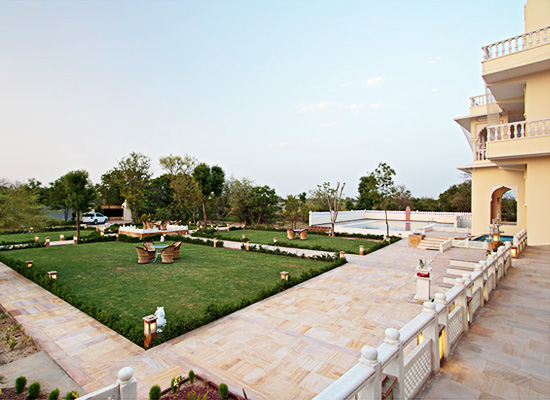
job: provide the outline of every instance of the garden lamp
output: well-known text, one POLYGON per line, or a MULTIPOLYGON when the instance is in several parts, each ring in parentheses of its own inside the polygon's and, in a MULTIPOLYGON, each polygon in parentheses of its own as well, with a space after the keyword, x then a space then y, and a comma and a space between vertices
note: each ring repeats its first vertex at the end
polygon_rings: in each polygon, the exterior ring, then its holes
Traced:
POLYGON ((143 318, 144 324, 144 337, 145 335, 144 344, 144 348, 146 349, 150 347, 153 341, 157 335, 157 316, 153 315, 149 315, 143 318))

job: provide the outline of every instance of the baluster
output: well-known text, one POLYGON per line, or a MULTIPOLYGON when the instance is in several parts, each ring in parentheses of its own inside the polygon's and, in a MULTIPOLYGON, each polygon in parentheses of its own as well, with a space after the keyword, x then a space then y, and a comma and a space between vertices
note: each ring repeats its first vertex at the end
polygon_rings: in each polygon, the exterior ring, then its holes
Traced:
POLYGON ((515 40, 515 49, 516 53, 518 51, 519 43, 519 37, 516 37, 515 40))
POLYGON ((526 48, 526 39, 525 35, 520 36, 522 37, 522 50, 526 48))
POLYGON ((533 136, 538 136, 538 129, 539 121, 535 121, 537 122, 534 122, 534 127, 535 131, 533 136))
POLYGON ((512 53, 512 40, 511 40, 509 41, 508 42, 508 54, 512 53))
POLYGON ((535 32, 536 44, 537 46, 540 45, 540 30, 539 30, 535 32))

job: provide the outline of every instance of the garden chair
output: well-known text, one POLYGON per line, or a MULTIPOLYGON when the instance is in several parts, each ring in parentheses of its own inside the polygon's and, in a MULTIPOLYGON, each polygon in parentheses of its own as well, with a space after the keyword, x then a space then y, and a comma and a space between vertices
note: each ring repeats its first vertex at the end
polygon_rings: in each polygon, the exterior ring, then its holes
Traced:
POLYGON ((175 241, 172 246, 174 246, 173 259, 180 259, 180 249, 182 242, 180 241, 175 241))
POLYGON ((295 232, 293 229, 288 229, 286 230, 287 232, 287 236, 288 240, 294 240, 295 238, 296 233, 295 232))
POLYGON ((135 245, 138 257, 138 264, 145 264, 150 263, 150 257, 149 252, 145 249, 141 247, 135 245))
POLYGON ((168 220, 164 220, 166 221, 162 222, 160 229, 164 231, 165 230, 167 229, 168 224, 170 224, 170 221, 168 220))
POLYGON ((307 240, 307 233, 308 233, 307 229, 304 229, 299 232, 299 239, 302 240, 307 240))
POLYGON ((158 220, 160 221, 157 221, 153 223, 153 227, 154 227, 160 230, 161 229, 162 221, 158 220))
POLYGON ((152 247, 154 244, 155 243, 151 241, 147 241, 143 243, 144 248, 148 251, 149 255, 149 258, 153 259, 156 255, 156 249, 152 247))
POLYGON ((161 251, 161 260, 162 264, 169 264, 173 263, 174 257, 173 259, 174 253, 174 245, 172 245, 167 247, 161 251))

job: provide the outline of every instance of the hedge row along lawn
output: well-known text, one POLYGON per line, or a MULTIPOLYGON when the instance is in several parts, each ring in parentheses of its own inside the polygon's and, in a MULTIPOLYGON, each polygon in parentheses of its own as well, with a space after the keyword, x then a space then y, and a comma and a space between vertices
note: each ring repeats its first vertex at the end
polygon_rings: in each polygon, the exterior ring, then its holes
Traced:
POLYGON ((293 240, 288 240, 285 232, 258 230, 246 230, 236 230, 232 231, 216 232, 215 236, 223 240, 242 241, 242 234, 246 235, 246 238, 253 243, 267 245, 273 245, 273 238, 276 237, 278 246, 283 247, 287 246, 308 249, 335 252, 343 251, 350 254, 359 254, 359 246, 363 245, 366 251, 378 243, 371 240, 357 238, 329 237, 328 235, 312 234, 308 232, 307 240, 300 240, 296 234, 297 238, 293 240))
MULTIPOLYGON (((64 240, 72 240, 73 236, 76 235, 76 230, 71 230, 69 231, 41 232, 33 233, 24 233, 6 234, 0 235, 0 244, 17 244, 21 243, 34 242, 35 235, 38 235, 39 239, 39 242, 43 243, 48 236, 52 242, 60 240, 60 234, 64 234, 64 240)), ((81 232, 81 237, 85 237, 95 232, 95 229, 86 230, 82 229, 81 232)))
POLYGON ((161 264, 160 259, 155 263, 138 265, 135 244, 118 242, 99 243, 18 250, 2 253, 0 259, 7 257, 21 261, 32 260, 34 272, 46 276, 47 271, 56 270, 58 274, 58 282, 72 294, 103 309, 107 309, 135 322, 137 326, 142 327, 142 317, 154 313, 157 306, 164 306, 168 322, 175 317, 196 316, 203 313, 209 303, 222 304, 238 302, 244 297, 252 297, 265 289, 273 287, 280 279, 280 271, 287 271, 293 276, 309 269, 325 266, 325 262, 209 247, 183 243, 180 250, 181 258, 172 264, 161 264))

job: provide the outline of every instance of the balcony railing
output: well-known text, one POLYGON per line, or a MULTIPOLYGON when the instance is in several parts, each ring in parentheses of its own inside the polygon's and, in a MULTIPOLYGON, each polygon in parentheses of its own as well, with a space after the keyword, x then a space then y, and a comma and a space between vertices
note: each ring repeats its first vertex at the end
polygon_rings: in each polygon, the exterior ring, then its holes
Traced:
POLYGON ((481 106, 489 104, 495 103, 495 100, 492 94, 488 93, 490 94, 486 94, 470 97, 470 107, 481 106))
POLYGON ((490 126, 487 127, 487 141, 490 142, 538 137, 550 135, 550 118, 545 119, 531 120, 510 123, 490 126))
POLYGON ((549 34, 550 26, 549 26, 517 36, 482 47, 484 55, 484 60, 492 59, 542 45, 549 43, 549 34))

